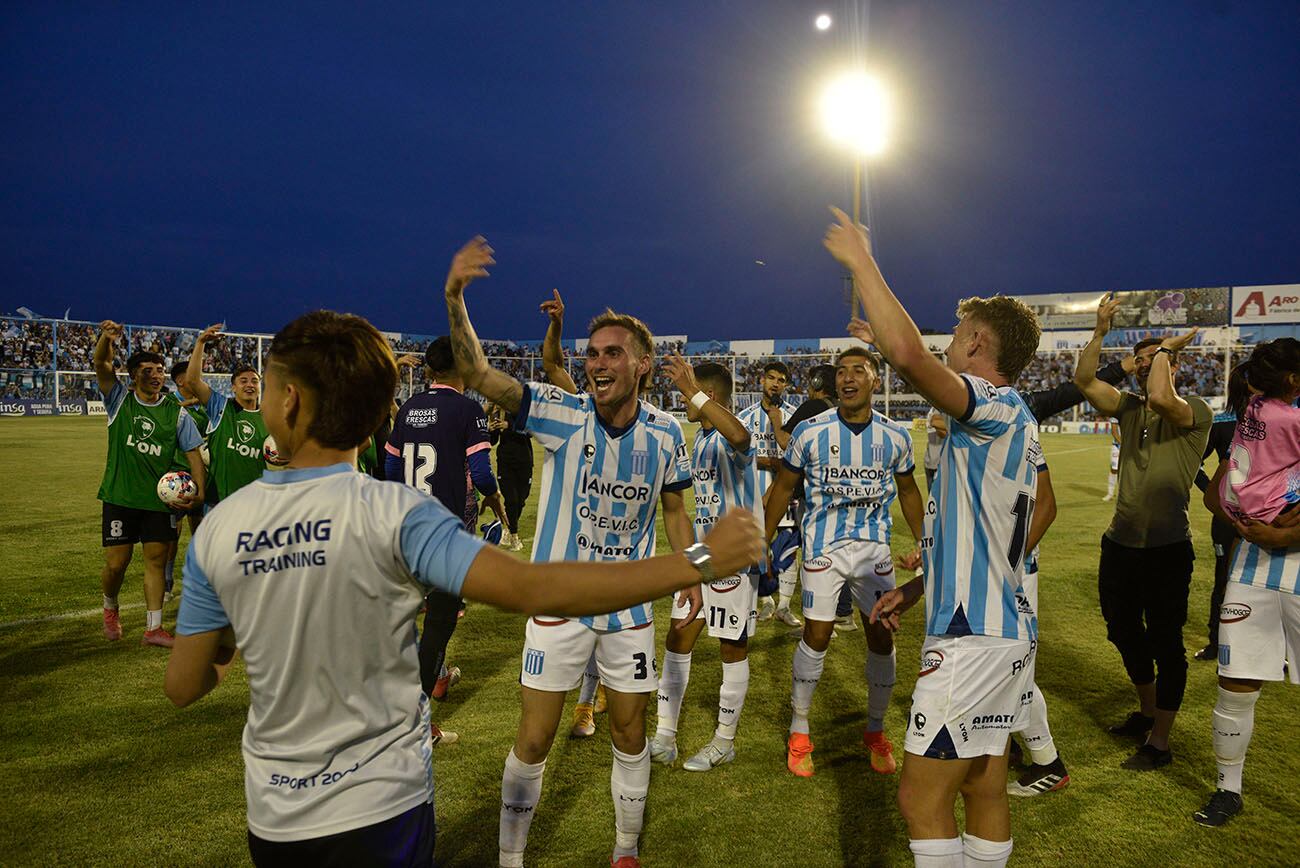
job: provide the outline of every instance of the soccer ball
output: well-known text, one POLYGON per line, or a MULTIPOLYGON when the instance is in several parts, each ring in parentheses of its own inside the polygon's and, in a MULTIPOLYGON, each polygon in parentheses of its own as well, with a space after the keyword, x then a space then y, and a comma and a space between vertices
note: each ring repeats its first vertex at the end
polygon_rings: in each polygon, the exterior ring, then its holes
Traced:
POLYGON ((283 455, 278 448, 273 436, 268 435, 265 440, 263 446, 263 450, 264 458, 267 464, 278 467, 284 466, 288 464, 289 459, 283 455))
POLYGON ((198 494, 197 486, 189 473, 182 471, 173 471, 165 474, 159 479, 156 489, 157 495, 164 504, 172 506, 182 497, 192 497, 198 494))

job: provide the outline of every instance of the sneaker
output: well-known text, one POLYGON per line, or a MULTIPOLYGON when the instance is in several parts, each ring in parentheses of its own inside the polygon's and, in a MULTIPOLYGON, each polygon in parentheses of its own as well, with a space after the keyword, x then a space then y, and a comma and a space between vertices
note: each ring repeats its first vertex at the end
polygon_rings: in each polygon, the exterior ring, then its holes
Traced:
POLYGON ((582 703, 575 706, 570 736, 574 738, 585 738, 594 735, 596 728, 594 721, 593 705, 582 703))
POLYGON ((123 634, 120 622, 119 610, 115 608, 103 608, 103 631, 106 639, 110 641, 117 641, 121 639, 123 634))
POLYGON ((1172 750, 1162 750, 1158 749, 1149 744, 1144 744, 1128 759, 1121 763, 1121 767, 1128 770, 1141 771, 1151 771, 1169 765, 1172 761, 1172 750))
POLYGON ((171 589, 165 589, 163 599, 164 604, 172 602, 173 598, 173 593, 171 589))
POLYGON ((1202 648, 1195 652, 1193 656, 1195 660, 1202 661, 1209 661, 1213 660, 1217 661, 1218 655, 1218 649, 1216 644, 1207 644, 1202 648))
POLYGON ((851 632, 858 629, 852 613, 842 617, 836 617, 834 629, 840 632, 851 632))
POLYGON ((760 600, 757 616, 757 621, 767 621, 773 618, 775 611, 775 605, 770 597, 765 597, 760 600))
POLYGON ((461 679, 461 671, 459 667, 454 666, 449 668, 444 668, 443 674, 437 679, 434 686, 431 691, 431 698, 437 701, 444 701, 450 688, 458 684, 461 679))
POLYGON ((457 743, 459 739, 458 734, 452 731, 442 729, 436 724, 431 724, 432 746, 436 747, 440 745, 449 745, 457 743))
POLYGON ((1069 775, 1059 756, 1051 763, 1046 765, 1031 764, 1016 782, 1007 783, 1007 791, 1010 796, 1031 797, 1066 788, 1069 783, 1069 775))
POLYGON ((898 768, 893 752, 893 746, 883 732, 863 732, 863 742, 869 748, 872 771, 882 774, 894 774, 898 768))
POLYGON ((173 647, 174 643, 174 636, 161 627, 151 630, 147 630, 143 633, 141 644, 169 648, 173 647))
POLYGON ((607 709, 607 697, 605 688, 603 684, 598 684, 596 692, 593 710, 595 714, 605 713, 607 709))
POLYGON ((513 543, 513 534, 507 532, 503 532, 499 541, 498 546, 504 549, 511 550, 513 543))
POLYGON ((672 765, 678 757, 678 750, 675 739, 661 738, 657 733, 649 742, 650 757, 652 761, 667 765, 672 765))
POLYGON ((517 533, 512 535, 511 551, 518 552, 524 551, 525 543, 517 533))
POLYGON ((1154 725, 1154 718, 1145 716, 1139 712, 1132 712, 1123 723, 1110 726, 1107 731, 1114 735, 1125 736, 1144 739, 1154 725))
POLYGON ((734 760, 736 755, 734 746, 728 747, 725 751, 711 741, 695 755, 686 761, 683 765, 683 769, 689 771, 704 772, 722 764, 728 763, 734 760))
POLYGON ((641 864, 637 856, 626 855, 615 859, 611 856, 610 864, 612 868, 641 868, 641 864))
POLYGON ((1103 503, 1104 502, 1108 502, 1112 500, 1113 500, 1114 496, 1113 494, 1109 494, 1102 498, 1103 503))
POLYGON ((1218 788, 1210 798, 1206 806, 1193 813, 1193 820, 1202 826, 1216 827, 1224 825, 1229 819, 1242 811, 1243 807, 1243 801, 1240 794, 1218 788))
POLYGON ((812 757, 814 746, 808 734, 800 733, 791 733, 788 740, 787 765, 790 772, 801 777, 810 777, 814 775, 814 765, 812 757))
POLYGON ((801 627, 801 623, 799 619, 793 615, 788 606, 784 606, 776 609, 774 615, 776 620, 790 627, 795 628, 801 627))

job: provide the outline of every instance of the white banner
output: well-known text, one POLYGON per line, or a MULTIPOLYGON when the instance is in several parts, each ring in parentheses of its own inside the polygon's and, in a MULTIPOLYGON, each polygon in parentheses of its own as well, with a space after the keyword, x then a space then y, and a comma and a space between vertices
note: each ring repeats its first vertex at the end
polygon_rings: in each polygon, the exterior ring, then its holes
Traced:
POLYGON ((105 405, 103 401, 87 400, 87 414, 90 416, 106 416, 107 414, 105 405))
POLYGON ((1234 324, 1253 323, 1300 323, 1300 284, 1232 287, 1232 307, 1234 324))

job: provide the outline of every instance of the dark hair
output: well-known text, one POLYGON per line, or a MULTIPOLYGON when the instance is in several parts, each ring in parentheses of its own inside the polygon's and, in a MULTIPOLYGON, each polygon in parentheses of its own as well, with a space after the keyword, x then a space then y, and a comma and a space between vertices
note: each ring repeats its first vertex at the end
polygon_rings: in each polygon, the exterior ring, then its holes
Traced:
POLYGON ((870 365, 877 376, 879 376, 881 370, 879 357, 875 354, 861 347, 854 346, 846 349, 839 353, 836 359, 836 364, 838 367, 839 362, 846 357, 860 357, 865 358, 870 365))
POLYGON ((1245 361, 1235 366, 1229 374, 1227 390, 1227 406, 1238 420, 1243 418, 1245 409, 1251 396, 1247 377, 1249 365, 1245 361))
POLYGON ((181 378, 181 375, 187 374, 188 364, 187 360, 175 363, 170 370, 170 375, 173 380, 179 382, 181 378))
POLYGON ((256 367, 246 362, 242 362, 235 365, 231 375, 232 385, 234 379, 246 372, 252 372, 260 378, 260 374, 256 367))
POLYGON ((1258 344, 1245 363, 1247 380, 1250 386, 1265 396, 1272 398, 1288 398, 1293 387, 1289 377, 1300 376, 1300 341, 1289 336, 1258 344))
MULTIPOLYGON (((1163 338, 1150 337, 1140 340, 1134 347, 1133 352, 1135 356, 1142 350, 1153 345, 1157 346, 1163 343, 1163 338)), ((1175 351, 1171 351, 1171 362, 1176 362, 1178 353, 1175 351)))
POLYGON ((425 366, 435 373, 454 372, 456 368, 450 337, 445 335, 437 338, 427 346, 424 360, 425 366))
POLYGON ((313 396, 316 410, 308 435, 324 446, 336 449, 351 449, 361 444, 375 432, 387 417, 398 382, 398 371, 390 346, 382 334, 363 318, 350 314, 319 310, 302 315, 284 327, 274 336, 267 364, 313 396))
POLYGON ((789 367, 783 362, 776 360, 770 360, 764 365, 763 374, 765 375, 770 372, 775 371, 785 376, 788 382, 790 375, 789 367))
POLYGON ((729 400, 733 390, 733 379, 729 369, 715 362, 703 362, 693 367, 696 379, 702 384, 707 383, 713 386, 718 393, 718 397, 724 400, 729 400))
POLYGON ((160 354, 147 351, 138 351, 130 356, 127 360, 126 365, 129 376, 133 378, 138 368, 144 364, 149 363, 161 365, 165 364, 165 360, 160 354))
POLYGON ((814 366, 810 372, 809 389, 827 394, 833 399, 837 399, 835 380, 835 367, 827 364, 814 366))

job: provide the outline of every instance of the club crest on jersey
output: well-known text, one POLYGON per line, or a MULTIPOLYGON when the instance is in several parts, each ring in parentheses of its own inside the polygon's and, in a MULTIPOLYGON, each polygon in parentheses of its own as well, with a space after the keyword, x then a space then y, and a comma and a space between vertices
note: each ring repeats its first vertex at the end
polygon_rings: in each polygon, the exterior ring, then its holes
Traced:
POLYGON ((544 651, 533 649, 526 649, 524 660, 524 671, 528 674, 534 676, 539 676, 543 670, 544 664, 544 651))
POLYGON ((255 426, 248 420, 241 419, 237 421, 235 427, 237 436, 242 443, 248 443, 252 440, 256 433, 255 426))
POLYGON ((133 422, 134 432, 139 440, 144 440, 150 438, 156 427, 154 421, 146 416, 135 416, 133 422))
POLYGON ((630 455, 631 470, 634 475, 643 475, 647 472, 648 464, 648 452, 644 450, 633 450, 630 455))
POLYGON ((883 445, 873 445, 871 448, 871 459, 873 463, 883 463, 885 450, 883 445))

